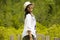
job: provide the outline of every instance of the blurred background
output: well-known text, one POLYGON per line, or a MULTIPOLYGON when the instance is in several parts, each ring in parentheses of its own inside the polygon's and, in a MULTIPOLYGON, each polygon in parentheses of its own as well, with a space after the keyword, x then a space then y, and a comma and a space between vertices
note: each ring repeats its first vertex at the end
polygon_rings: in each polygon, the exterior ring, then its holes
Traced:
MULTIPOLYGON (((17 36, 18 34, 22 35, 23 30, 24 26, 24 15, 25 17, 24 12, 24 7, 23 6, 26 1, 30 1, 30 2, 34 3, 34 7, 33 14, 35 15, 37 23, 36 24, 37 35, 38 34, 48 35, 52 38, 49 40, 53 40, 53 37, 57 37, 60 38, 59 34, 60 36, 60 31, 59 33, 60 29, 60 0, 0 0, 0 40, 10 40, 9 36, 10 38, 10 35, 13 35, 14 36, 14 40, 17 40, 17 36)), ((39 40, 41 40, 40 38, 39 40)))

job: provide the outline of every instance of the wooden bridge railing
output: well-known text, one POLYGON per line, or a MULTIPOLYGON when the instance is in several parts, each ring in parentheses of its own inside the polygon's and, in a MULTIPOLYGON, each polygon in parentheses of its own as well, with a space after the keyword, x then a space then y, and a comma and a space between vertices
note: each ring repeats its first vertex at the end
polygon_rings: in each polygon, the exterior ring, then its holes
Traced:
MULTIPOLYGON (((50 40, 50 36, 48 35, 44 36, 46 35, 41 34, 37 34, 37 40, 50 40)), ((22 40, 21 35, 18 34, 18 36, 17 34, 18 40, 22 40)), ((14 40, 14 36, 12 35, 10 35, 10 40, 14 40)), ((60 38, 55 37, 52 39, 56 40, 60 40, 60 38)))

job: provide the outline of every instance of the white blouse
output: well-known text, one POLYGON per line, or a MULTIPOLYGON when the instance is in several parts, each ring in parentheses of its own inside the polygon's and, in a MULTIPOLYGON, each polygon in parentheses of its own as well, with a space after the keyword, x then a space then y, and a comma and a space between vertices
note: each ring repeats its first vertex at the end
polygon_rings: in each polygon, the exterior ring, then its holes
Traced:
POLYGON ((27 14, 25 20, 24 25, 24 29, 22 34, 22 38, 27 35, 28 35, 27 30, 30 30, 32 35, 36 38, 36 29, 35 28, 36 24, 36 20, 34 15, 32 16, 31 14, 27 14))

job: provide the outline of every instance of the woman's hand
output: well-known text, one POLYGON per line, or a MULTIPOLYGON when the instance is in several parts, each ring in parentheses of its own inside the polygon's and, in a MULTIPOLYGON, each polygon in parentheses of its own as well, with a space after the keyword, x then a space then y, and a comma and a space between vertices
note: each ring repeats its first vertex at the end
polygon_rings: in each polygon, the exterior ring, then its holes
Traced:
POLYGON ((30 30, 27 31, 28 33, 29 36, 31 33, 31 31, 30 30))
POLYGON ((30 40, 33 40, 33 38, 30 30, 27 31, 30 38, 30 40))

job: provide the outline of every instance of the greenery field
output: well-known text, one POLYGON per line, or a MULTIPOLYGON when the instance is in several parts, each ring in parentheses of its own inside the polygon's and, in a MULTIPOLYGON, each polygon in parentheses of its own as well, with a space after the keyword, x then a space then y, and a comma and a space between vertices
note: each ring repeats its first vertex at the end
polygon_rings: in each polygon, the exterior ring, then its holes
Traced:
POLYGON ((14 35, 14 40, 17 40, 17 36, 16 35, 20 34, 21 35, 23 31, 24 25, 24 15, 25 17, 24 13, 25 15, 24 10, 24 6, 23 8, 24 2, 28 1, 32 1, 30 2, 34 3, 34 7, 33 14, 35 15, 36 19, 37 23, 36 21, 36 26, 37 34, 40 34, 49 35, 51 38, 51 40, 54 40, 52 39, 53 37, 57 37, 60 38, 60 31, 59 33, 60 29, 60 0, 0 0, 0 40, 10 40, 9 36, 10 38, 10 35, 14 35))

